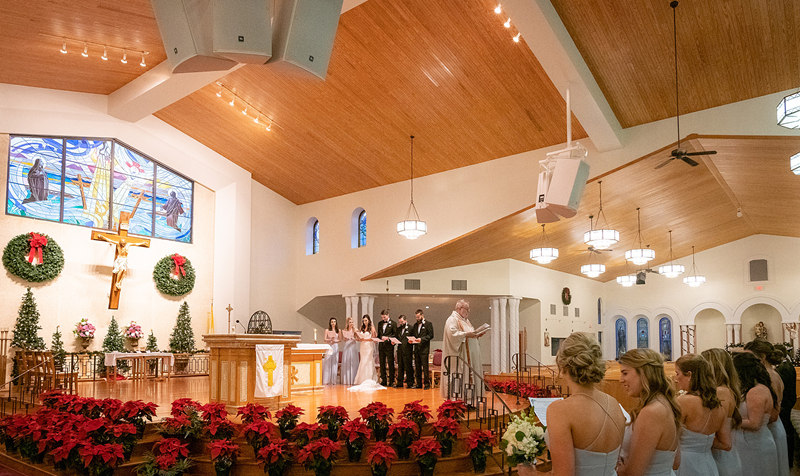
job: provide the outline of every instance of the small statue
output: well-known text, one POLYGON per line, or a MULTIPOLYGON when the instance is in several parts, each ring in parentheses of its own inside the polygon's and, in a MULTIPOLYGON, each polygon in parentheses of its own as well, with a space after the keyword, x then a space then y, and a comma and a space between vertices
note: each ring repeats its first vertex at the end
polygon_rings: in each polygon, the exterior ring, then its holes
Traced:
POLYGON ((760 321, 755 325, 754 330, 756 340, 757 339, 766 340, 768 339, 768 335, 766 327, 762 321, 760 321))
POLYGON ((550 345, 550 336, 548 331, 546 330, 545 329, 544 336, 544 345, 545 347, 549 347, 550 345))

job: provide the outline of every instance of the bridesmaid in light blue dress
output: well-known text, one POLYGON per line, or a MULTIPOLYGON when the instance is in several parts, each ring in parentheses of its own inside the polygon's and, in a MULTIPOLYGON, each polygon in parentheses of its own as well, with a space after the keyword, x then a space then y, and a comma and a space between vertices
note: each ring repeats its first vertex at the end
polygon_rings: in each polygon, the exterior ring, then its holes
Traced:
POLYGON ((561 343, 556 359, 562 378, 569 387, 570 397, 565 400, 555 402, 547 408, 547 429, 545 436, 551 455, 554 474, 571 474, 577 476, 614 476, 625 426, 625 418, 617 400, 599 390, 597 386, 604 379, 605 367, 600 346, 593 336, 583 333, 573 333, 561 343))
POLYGON ((620 383, 628 396, 640 399, 635 408, 631 411, 632 423, 626 428, 617 473, 621 476, 639 475, 650 476, 673 476, 678 462, 676 457, 678 448, 681 414, 672 387, 665 374, 662 356, 653 350, 640 348, 629 351, 620 357, 620 383))
POLYGON ((710 363, 717 387, 717 394, 726 413, 726 419, 716 436, 712 448, 712 453, 720 476, 742 476, 742 468, 738 452, 733 444, 733 438, 741 423, 742 419, 739 409, 742 399, 739 392, 740 386, 738 375, 734 367, 730 354, 722 348, 714 348, 703 351, 701 355, 710 363))
POLYGON ((777 449, 774 439, 767 426, 777 398, 770 386, 769 375, 760 360, 754 354, 743 352, 734 355, 733 361, 741 383, 741 388, 745 400, 740 407, 742 418, 741 428, 734 435, 734 445, 739 453, 743 475, 779 475, 779 470, 777 449))
POLYGON ((347 317, 346 322, 346 327, 342 332, 342 339, 341 350, 342 356, 340 369, 341 383, 349 386, 355 384, 355 377, 358 369, 359 361, 359 346, 355 336, 356 331, 352 317, 347 317))
POLYGON ((322 367, 322 375, 323 385, 334 385, 337 383, 339 360, 339 343, 341 340, 341 333, 338 327, 337 318, 330 318, 328 328, 325 332, 324 339, 325 343, 330 345, 330 349, 328 350, 323 358, 322 367))
POLYGON ((683 425, 680 438, 680 466, 677 472, 678 476, 718 476, 718 469, 711 451, 715 437, 725 422, 726 417, 725 410, 718 397, 715 383, 709 363, 701 356, 693 354, 684 354, 675 363, 675 381, 677 388, 685 393, 677 398, 681 411, 681 421, 683 425))

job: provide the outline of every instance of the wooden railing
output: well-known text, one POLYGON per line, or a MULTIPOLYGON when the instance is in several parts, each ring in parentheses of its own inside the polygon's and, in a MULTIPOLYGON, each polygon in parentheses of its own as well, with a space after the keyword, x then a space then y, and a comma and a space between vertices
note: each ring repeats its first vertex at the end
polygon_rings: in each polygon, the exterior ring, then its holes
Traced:
MULTIPOLYGON (((78 381, 94 381, 106 379, 105 352, 76 352, 66 354, 63 370, 71 372, 78 372, 78 381)), ((195 376, 208 375, 208 352, 199 352, 195 353, 174 353, 173 376, 195 376)), ((156 377, 160 372, 156 359, 152 359, 147 366, 149 374, 156 377)), ((127 377, 131 377, 131 368, 126 365, 119 365, 116 372, 127 377)))

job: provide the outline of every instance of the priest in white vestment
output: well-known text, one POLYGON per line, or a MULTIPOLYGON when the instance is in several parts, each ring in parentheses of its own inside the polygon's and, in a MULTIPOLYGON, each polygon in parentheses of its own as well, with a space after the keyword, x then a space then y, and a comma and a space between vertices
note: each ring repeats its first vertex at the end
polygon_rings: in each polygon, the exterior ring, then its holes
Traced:
MULTIPOLYGON (((445 367, 447 356, 458 356, 482 377, 482 362, 479 339, 484 333, 478 334, 469 319, 470 308, 468 302, 460 299, 456 304, 455 309, 446 321, 443 333, 442 371, 446 371, 445 367)), ((461 362, 454 358, 450 361, 450 372, 460 372, 465 382, 472 381, 475 385, 477 396, 483 395, 483 386, 461 362)), ((442 375, 440 389, 443 397, 448 398, 448 377, 442 375)))

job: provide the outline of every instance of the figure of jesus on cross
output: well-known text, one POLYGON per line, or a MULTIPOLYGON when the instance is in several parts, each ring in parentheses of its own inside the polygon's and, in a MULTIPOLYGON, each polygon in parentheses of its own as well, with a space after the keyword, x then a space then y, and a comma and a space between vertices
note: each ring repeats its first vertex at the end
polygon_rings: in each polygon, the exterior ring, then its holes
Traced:
POLYGON ((122 282, 128 267, 128 254, 131 246, 149 247, 150 243, 149 239, 128 236, 128 230, 130 217, 129 213, 124 211, 120 213, 119 225, 117 234, 93 230, 91 239, 97 241, 105 241, 115 245, 115 259, 112 272, 112 278, 111 291, 109 299, 109 309, 118 309, 120 293, 122 286, 122 282))

